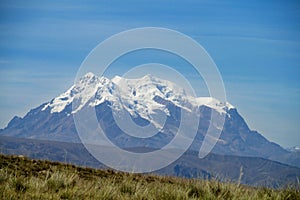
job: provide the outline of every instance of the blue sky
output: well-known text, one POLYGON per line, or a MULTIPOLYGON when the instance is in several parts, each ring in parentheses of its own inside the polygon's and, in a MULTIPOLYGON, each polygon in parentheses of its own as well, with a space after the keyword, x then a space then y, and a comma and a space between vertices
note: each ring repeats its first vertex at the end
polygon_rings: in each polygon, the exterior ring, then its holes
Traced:
POLYGON ((1 0, 0 8, 0 127, 6 126, 9 120, 15 115, 22 116, 31 109, 53 98, 71 86, 81 63, 90 51, 99 43, 114 34, 128 29, 149 26, 165 27, 179 31, 193 38, 203 46, 215 61, 223 77, 229 102, 236 106, 238 110, 248 123, 251 129, 257 130, 269 139, 285 147, 290 146, 300 146, 299 124, 300 120, 300 26, 300 4, 296 1, 197 1, 138 1, 46 1, 11 1, 1 0))

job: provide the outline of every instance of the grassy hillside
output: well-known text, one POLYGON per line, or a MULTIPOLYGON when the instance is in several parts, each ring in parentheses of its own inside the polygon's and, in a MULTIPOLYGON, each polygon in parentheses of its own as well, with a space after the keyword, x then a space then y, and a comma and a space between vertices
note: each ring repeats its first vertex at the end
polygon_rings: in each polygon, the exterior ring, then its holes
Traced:
POLYGON ((111 170, 100 170, 89 168, 77 167, 73 165, 69 165, 56 162, 33 160, 22 157, 0 155, 0 199, 163 199, 260 199, 300 199, 300 192, 299 187, 295 190, 290 188, 278 190, 263 188, 257 188, 230 183, 222 183, 215 181, 206 181, 149 175, 134 174, 122 173, 111 170))
MULTIPOLYGON (((223 181, 242 182, 240 183, 255 186, 264 186, 274 188, 282 188, 292 184, 297 186, 298 182, 297 177, 300 177, 300 168, 290 166, 261 158, 232 156, 212 154, 212 153, 203 159, 199 159, 198 152, 187 151, 180 158, 170 165, 160 170, 154 172, 155 174, 171 176, 175 176, 189 178, 215 179, 223 181), (241 172, 240 173, 242 167, 242 176, 240 176, 241 172)), ((83 144, 40 140, 29 139, 0 136, 0 150, 1 154, 12 155, 19 155, 21 154, 34 159, 48 160, 74 164, 78 166, 88 166, 94 168, 105 168, 105 166, 95 159, 86 149, 83 144)), ((144 152, 145 148, 129 149, 137 152, 144 152)))

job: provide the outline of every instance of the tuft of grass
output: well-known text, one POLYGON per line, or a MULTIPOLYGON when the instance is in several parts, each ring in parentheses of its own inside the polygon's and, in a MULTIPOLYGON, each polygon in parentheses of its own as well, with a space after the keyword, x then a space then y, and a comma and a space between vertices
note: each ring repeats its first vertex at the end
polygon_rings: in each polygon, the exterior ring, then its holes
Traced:
POLYGON ((29 159, 22 157, 0 155, 0 199, 109 199, 113 200, 146 199, 152 200, 153 199, 167 200, 172 199, 241 199, 300 199, 300 192, 299 187, 293 187, 277 190, 266 188, 257 188, 231 183, 223 183, 212 180, 201 180, 151 175, 134 174, 117 172, 112 170, 101 170, 76 166, 62 163, 29 159))
POLYGON ((22 181, 22 179, 16 178, 12 180, 11 183, 11 188, 14 188, 16 192, 25 192, 28 188, 27 184, 22 181))

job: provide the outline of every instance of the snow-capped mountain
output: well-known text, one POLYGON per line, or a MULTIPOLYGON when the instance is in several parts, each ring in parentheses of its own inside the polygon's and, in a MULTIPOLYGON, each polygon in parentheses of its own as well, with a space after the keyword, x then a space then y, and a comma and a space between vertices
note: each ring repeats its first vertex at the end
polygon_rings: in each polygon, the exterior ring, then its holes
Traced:
POLYGON ((196 98, 187 94, 185 90, 181 88, 169 81, 164 80, 148 75, 145 76, 140 79, 127 79, 117 76, 110 80, 105 77, 98 77, 92 73, 88 73, 68 90, 54 99, 43 107, 42 112, 48 108, 50 108, 50 113, 57 113, 61 112, 76 99, 80 102, 77 109, 76 107, 70 114, 75 113, 86 105, 94 107, 99 105, 107 101, 111 103, 111 107, 115 110, 125 109, 127 111, 134 117, 139 116, 155 124, 159 124, 161 122, 154 122, 150 115, 158 110, 163 111, 166 115, 170 115, 169 111, 166 106, 156 101, 155 99, 159 98, 169 102, 182 109, 184 109, 190 112, 200 106, 206 106, 220 112, 225 112, 229 109, 235 108, 230 103, 223 103, 211 97, 200 97, 196 98))
POLYGON ((122 148, 135 147, 139 147, 160 148, 169 143, 176 133, 180 124, 181 109, 188 113, 193 113, 200 117, 200 120, 195 140, 189 149, 198 151, 203 141, 209 126, 212 112, 215 112, 225 116, 225 122, 221 136, 213 150, 214 153, 244 156, 251 156, 267 158, 294 165, 300 166, 300 158, 293 155, 278 145, 269 141, 256 131, 250 130, 243 118, 239 114, 236 108, 227 102, 221 102, 216 99, 209 97, 195 97, 173 83, 150 75, 145 76, 139 79, 127 79, 117 76, 110 80, 104 77, 99 77, 91 73, 87 73, 68 90, 57 97, 28 112, 23 118, 15 117, 11 120, 6 128, 0 131, 1 135, 17 137, 30 138, 71 142, 80 142, 72 116, 85 107, 91 107, 95 108, 97 119, 109 139, 114 143, 122 148), (133 137, 125 133, 117 124, 113 115, 114 112, 121 112, 129 114, 134 122, 142 127, 151 124, 161 131, 155 135, 148 138, 139 138, 133 137), (163 120, 157 116, 165 116, 165 120, 163 120))

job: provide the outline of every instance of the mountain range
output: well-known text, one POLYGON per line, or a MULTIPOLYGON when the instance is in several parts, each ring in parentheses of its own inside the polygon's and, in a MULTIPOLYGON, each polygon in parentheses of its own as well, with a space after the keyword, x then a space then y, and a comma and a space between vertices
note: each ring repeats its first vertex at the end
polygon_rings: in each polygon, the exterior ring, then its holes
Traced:
MULTIPOLYGON (((179 128, 183 111, 199 117, 199 124, 197 124, 196 135, 189 149, 190 152, 198 152, 204 140, 212 118, 212 114, 215 113, 220 116, 224 116, 224 125, 219 138, 212 138, 217 141, 211 153, 215 155, 262 158, 279 162, 300 168, 300 155, 299 151, 288 151, 277 144, 269 141, 258 132, 250 129, 245 121, 234 106, 227 102, 223 102, 211 97, 195 97, 172 82, 155 77, 151 75, 147 75, 139 79, 128 79, 117 76, 111 79, 104 77, 99 77, 91 73, 87 73, 65 92, 49 101, 31 110, 23 117, 14 117, 5 128, 0 130, 0 136, 7 136, 15 138, 20 138, 75 143, 81 143, 74 121, 74 115, 87 107, 94 108, 96 115, 98 121, 107 136, 113 143, 121 148, 135 150, 143 148, 154 149, 161 148, 169 143, 175 136, 179 128), (143 131, 135 133, 140 138, 129 134, 119 126, 123 118, 129 116, 137 126, 145 127, 148 126, 160 131, 157 134, 150 137, 143 137, 143 131)), ((212 124, 213 128, 218 129, 218 125, 212 124)), ((189 132, 185 134, 189 138, 189 132)))

